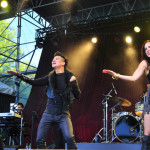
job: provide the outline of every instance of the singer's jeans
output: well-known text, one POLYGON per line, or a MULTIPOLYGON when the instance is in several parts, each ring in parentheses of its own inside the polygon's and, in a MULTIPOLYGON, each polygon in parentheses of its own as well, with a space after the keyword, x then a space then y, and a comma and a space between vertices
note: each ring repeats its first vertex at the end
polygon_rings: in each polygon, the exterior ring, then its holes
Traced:
POLYGON ((77 147, 74 139, 73 130, 71 119, 69 114, 63 114, 55 116, 45 113, 44 113, 40 122, 38 129, 36 141, 38 150, 39 149, 43 149, 46 148, 44 144, 51 128, 53 123, 58 123, 59 126, 62 132, 64 137, 67 142, 67 148, 70 149, 77 149, 77 147))

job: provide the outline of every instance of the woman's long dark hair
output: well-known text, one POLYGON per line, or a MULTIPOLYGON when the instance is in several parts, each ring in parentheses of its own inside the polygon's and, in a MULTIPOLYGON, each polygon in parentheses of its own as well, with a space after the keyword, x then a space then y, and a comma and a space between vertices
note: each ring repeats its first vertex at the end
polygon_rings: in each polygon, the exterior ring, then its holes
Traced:
POLYGON ((142 45, 141 50, 141 60, 146 60, 150 65, 150 58, 146 55, 145 48, 145 44, 149 42, 150 42, 150 40, 145 41, 142 45))

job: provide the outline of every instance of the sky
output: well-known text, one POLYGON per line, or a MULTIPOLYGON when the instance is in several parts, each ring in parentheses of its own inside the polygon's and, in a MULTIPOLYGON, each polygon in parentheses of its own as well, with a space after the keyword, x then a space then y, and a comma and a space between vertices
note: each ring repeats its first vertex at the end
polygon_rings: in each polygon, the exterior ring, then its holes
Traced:
MULTIPOLYGON (((24 16, 23 16, 25 19, 24 19, 22 17, 21 21, 21 33, 20 44, 22 44, 24 45, 22 45, 20 46, 24 54, 26 54, 35 49, 35 44, 36 44, 35 42, 35 38, 36 30, 39 29, 38 27, 30 23, 31 22, 35 24, 39 26, 41 28, 43 28, 40 24, 35 21, 27 15, 24 16), (26 19, 28 20, 31 21, 29 22, 25 20, 26 19), (27 42, 34 42, 34 43, 29 43, 27 42), (27 43, 29 44, 24 44, 22 43, 27 43)), ((16 17, 15 19, 13 18, 6 19, 6 21, 11 22, 13 19, 13 21, 10 26, 10 28, 15 29, 15 36, 14 41, 17 42, 17 34, 18 18, 16 17)), ((33 59, 31 63, 32 65, 37 67, 38 65, 42 50, 43 49, 37 49, 34 55, 33 59)), ((32 53, 26 57, 20 61, 30 62, 29 61, 32 55, 32 53)))

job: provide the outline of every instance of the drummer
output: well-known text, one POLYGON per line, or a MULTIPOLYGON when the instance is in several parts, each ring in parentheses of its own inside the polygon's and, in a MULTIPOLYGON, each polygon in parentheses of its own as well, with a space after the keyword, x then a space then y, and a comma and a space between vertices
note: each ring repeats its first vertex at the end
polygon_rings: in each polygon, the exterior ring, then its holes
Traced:
MULTIPOLYGON (((105 69, 104 68, 103 73, 106 73, 112 76, 112 78, 118 80, 116 79, 120 79, 122 80, 134 82, 140 78, 143 74, 146 74, 148 79, 149 85, 150 83, 150 40, 148 40, 144 42, 141 49, 141 56, 142 60, 137 68, 133 74, 134 75, 129 76, 125 75, 120 75, 120 74, 115 72, 111 70, 107 70, 105 69)), ((144 135, 142 143, 142 150, 150 150, 150 126, 149 128, 150 122, 150 88, 149 86, 148 91, 147 98, 144 107, 144 112, 143 110, 144 118, 144 135)))

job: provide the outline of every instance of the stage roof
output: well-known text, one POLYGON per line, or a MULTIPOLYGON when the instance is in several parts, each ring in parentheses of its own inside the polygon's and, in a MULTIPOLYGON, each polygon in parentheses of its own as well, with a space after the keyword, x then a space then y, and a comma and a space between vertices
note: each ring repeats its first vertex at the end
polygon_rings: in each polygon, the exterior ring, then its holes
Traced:
POLYGON ((0 20, 6 19, 12 17, 13 17, 19 12, 31 9, 35 11, 37 13, 42 17, 47 20, 51 16, 53 16, 70 12, 74 15, 75 15, 76 11, 79 10, 87 9, 88 8, 100 6, 107 5, 107 4, 121 2, 121 0, 83 0, 7 0, 9 4, 9 10, 6 14, 6 12, 2 10, 0 10, 0 20))

